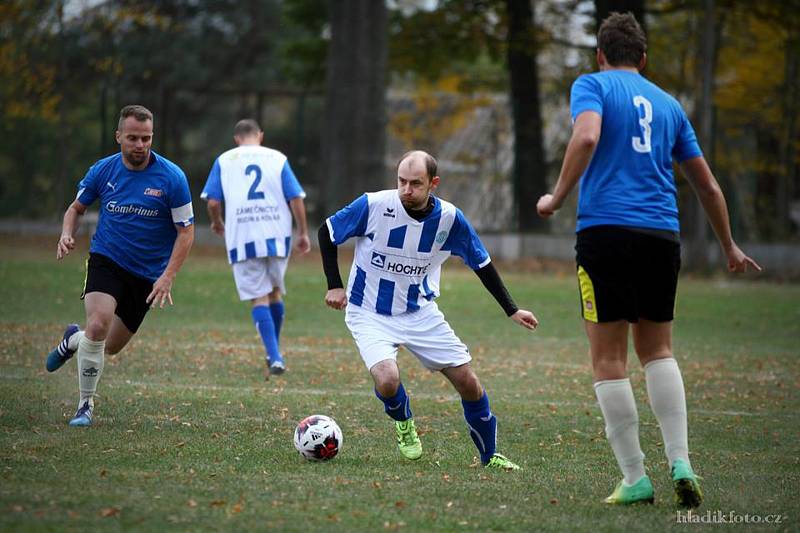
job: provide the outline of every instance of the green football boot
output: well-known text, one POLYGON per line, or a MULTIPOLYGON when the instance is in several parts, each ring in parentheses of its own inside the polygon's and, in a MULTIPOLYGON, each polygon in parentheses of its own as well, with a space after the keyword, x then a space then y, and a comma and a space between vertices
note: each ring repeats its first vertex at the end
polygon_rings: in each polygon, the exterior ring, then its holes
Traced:
POLYGON ((649 477, 645 475, 640 478, 634 485, 626 485, 623 480, 618 483, 613 493, 604 500, 605 503, 615 505, 625 505, 639 503, 648 503, 652 504, 654 501, 654 491, 653 486, 649 477))
POLYGON ((671 469, 676 502, 680 506, 686 508, 695 508, 699 506, 703 499, 703 493, 697 480, 699 477, 693 471, 690 465, 684 460, 679 458, 674 461, 671 469))
POLYGON ((485 466, 485 468, 498 469, 506 471, 512 471, 521 470, 520 466, 514 463, 507 458, 501 454, 495 453, 490 459, 488 463, 485 466))
POLYGON ((422 447, 421 442, 415 428, 415 424, 413 419, 409 419, 405 421, 395 421, 395 425, 399 450, 403 456, 410 460, 415 460, 420 458, 422 454, 422 447))

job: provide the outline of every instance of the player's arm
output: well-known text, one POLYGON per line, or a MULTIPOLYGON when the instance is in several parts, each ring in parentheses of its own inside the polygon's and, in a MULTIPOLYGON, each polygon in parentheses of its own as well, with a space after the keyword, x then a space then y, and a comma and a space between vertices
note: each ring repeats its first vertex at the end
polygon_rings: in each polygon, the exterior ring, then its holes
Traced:
POLYGON ((211 228, 214 233, 224 238, 225 228, 222 211, 222 206, 224 199, 224 194, 221 179, 221 169, 218 157, 212 167, 200 198, 207 201, 207 210, 211 224, 211 228))
POLYGON ((338 265, 338 246, 332 241, 327 222, 323 222, 318 231, 318 239, 323 268, 327 282, 327 292, 325 296, 325 304, 334 309, 340 310, 345 308, 347 304, 346 292, 344 288, 338 265))
POLYGON ((727 257, 729 272, 746 272, 749 266, 761 272, 761 267, 752 259, 744 254, 733 239, 730 226, 727 205, 723 194, 704 157, 700 156, 685 160, 680 163, 681 168, 693 188, 696 195, 701 203, 722 248, 727 257))
POLYGON ((295 248, 299 253, 304 254, 310 251, 310 240, 308 234, 306 211, 304 203, 304 199, 301 195, 291 199, 289 205, 294 220, 297 226, 299 236, 295 245, 295 248))
POLYGON ((163 308, 166 302, 173 306, 173 301, 171 295, 171 287, 176 276, 188 255, 193 243, 194 237, 194 224, 190 224, 185 226, 180 225, 176 225, 177 235, 173 247, 169 261, 165 270, 153 285, 153 289, 145 301, 153 307, 158 306, 163 308))
POLYGON ((211 228, 214 233, 220 236, 224 237, 225 229, 222 211, 222 203, 220 200, 208 198, 207 201, 207 210, 211 223, 211 228))
POLYGON ((552 194, 545 194, 537 201, 537 211, 540 216, 545 218, 552 215, 562 206, 564 201, 575 186, 591 161, 595 149, 599 141, 602 123, 602 118, 600 114, 594 111, 584 111, 577 116, 573 127, 572 134, 567 146, 561 170, 556 184, 552 194))
POLYGON ((87 207, 76 199, 70 205, 67 209, 64 215, 62 225, 62 230, 57 247, 57 259, 60 260, 67 255, 74 249, 75 243, 74 237, 77 230, 79 219, 85 214, 87 207))
POLYGON ((503 309, 507 316, 524 327, 531 330, 535 329, 538 325, 538 321, 534 315, 529 311, 518 308, 505 286, 493 263, 489 263, 474 271, 482 283, 503 309))

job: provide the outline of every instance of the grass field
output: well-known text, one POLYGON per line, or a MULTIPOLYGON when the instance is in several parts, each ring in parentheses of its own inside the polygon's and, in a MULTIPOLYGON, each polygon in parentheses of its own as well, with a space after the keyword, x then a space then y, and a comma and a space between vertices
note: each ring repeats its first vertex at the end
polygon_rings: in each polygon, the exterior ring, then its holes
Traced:
MULTIPOLYGON (((576 283, 570 274, 515 273, 501 269, 515 300, 537 314, 541 328, 532 334, 509 321, 470 271, 450 265, 444 273, 440 306, 473 354, 475 367, 490 396, 499 421, 499 449, 525 468, 519 473, 488 472, 477 466, 457 397, 441 375, 426 372, 407 352, 401 352, 400 365, 424 445, 424 458, 414 463, 402 460, 394 444, 392 426, 372 392, 371 382, 343 322, 343 315, 323 306, 324 281, 317 257, 295 262, 289 270, 286 320, 282 340, 289 371, 281 378, 263 379, 263 352, 245 304, 238 302, 223 251, 195 250, 175 284, 173 309, 152 311, 132 343, 120 354, 106 359, 93 428, 68 428, 78 396, 74 360, 53 375, 44 371, 44 358, 70 321, 84 321, 79 296, 86 245, 58 265, 52 242, 24 241, 0 238, 0 413, 0 530, 128 529, 147 530, 197 529, 382 531, 660 530, 693 527, 678 523, 658 428, 647 404, 643 373, 633 361, 629 365, 641 419, 641 440, 656 491, 656 505, 613 509, 600 503, 619 479, 593 393, 586 346, 576 304, 576 283), (333 416, 344 431, 344 447, 335 461, 319 464, 305 462, 292 447, 292 434, 297 421, 313 412, 333 416)), ((800 530, 800 286, 719 280, 681 280, 674 348, 687 385, 693 464, 704 479, 706 501, 697 513, 781 515, 781 524, 763 529, 800 530)))

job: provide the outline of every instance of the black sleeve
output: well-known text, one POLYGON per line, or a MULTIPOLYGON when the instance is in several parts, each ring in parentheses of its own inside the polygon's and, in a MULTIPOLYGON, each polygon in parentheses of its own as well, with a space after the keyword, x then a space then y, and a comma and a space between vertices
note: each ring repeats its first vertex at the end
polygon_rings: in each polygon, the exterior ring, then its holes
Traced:
POLYGON ((332 241, 327 224, 323 222, 318 231, 318 242, 322 259, 323 268, 327 281, 328 290, 339 288, 343 288, 343 285, 338 266, 338 248, 332 241))
POLYGON ((491 262, 486 265, 475 272, 484 285, 504 310, 507 316, 511 316, 519 310, 506 288, 497 271, 491 262))

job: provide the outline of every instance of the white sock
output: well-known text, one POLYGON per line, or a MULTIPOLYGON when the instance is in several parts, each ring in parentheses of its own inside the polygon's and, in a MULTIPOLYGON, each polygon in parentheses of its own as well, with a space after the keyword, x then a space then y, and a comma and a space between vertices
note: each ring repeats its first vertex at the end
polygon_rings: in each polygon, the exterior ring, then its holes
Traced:
POLYGON ((80 405, 87 401, 92 405, 98 382, 103 370, 104 362, 104 354, 105 340, 97 341, 91 341, 83 334, 79 342, 77 354, 80 397, 80 405))
POLYGON ((70 337, 68 341, 68 349, 73 351, 78 349, 80 339, 86 334, 82 329, 75 334, 70 337))
POLYGON ((684 386, 680 370, 675 359, 671 357, 651 361, 644 367, 648 394, 651 408, 660 425, 665 447, 665 452, 671 467, 675 459, 680 458, 689 463, 688 446, 687 412, 684 386))
POLYGON ((607 380, 596 382, 594 386, 597 398, 606 423, 606 435, 624 477, 624 482, 629 485, 635 484, 639 479, 645 475, 644 464, 644 455, 640 449, 638 426, 638 414, 630 381, 627 379, 607 380))

